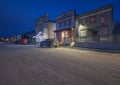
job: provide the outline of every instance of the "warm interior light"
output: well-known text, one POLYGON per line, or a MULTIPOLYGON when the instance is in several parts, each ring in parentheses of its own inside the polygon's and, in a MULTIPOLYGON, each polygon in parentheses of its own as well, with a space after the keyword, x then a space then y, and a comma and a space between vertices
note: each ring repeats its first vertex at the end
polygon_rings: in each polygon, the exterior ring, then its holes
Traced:
POLYGON ((75 44, 75 42, 71 42, 70 46, 74 46, 75 44))
POLYGON ((61 37, 64 38, 65 37, 64 32, 63 30, 61 33, 61 37))
POLYGON ((79 26, 79 30, 86 28, 84 26, 80 24, 79 26))
POLYGON ((80 24, 79 27, 78 32, 78 36, 86 36, 86 29, 85 31, 86 27, 86 26, 80 24))

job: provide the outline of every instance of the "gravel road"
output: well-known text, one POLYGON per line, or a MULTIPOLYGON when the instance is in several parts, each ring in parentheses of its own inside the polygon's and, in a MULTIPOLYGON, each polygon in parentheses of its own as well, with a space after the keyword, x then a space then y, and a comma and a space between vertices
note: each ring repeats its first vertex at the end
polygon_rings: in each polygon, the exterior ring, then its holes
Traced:
POLYGON ((30 45, 0 45, 0 85, 120 85, 120 53, 115 53, 99 52, 84 50, 73 49, 67 48, 39 48, 38 46, 30 45))

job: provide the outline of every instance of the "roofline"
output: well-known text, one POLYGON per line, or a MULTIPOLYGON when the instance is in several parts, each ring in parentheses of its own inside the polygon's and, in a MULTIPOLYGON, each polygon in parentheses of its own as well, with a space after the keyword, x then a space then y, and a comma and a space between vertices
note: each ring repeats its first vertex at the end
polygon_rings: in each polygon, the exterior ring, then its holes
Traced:
POLYGON ((106 9, 111 8, 113 9, 113 5, 111 4, 109 5, 95 9, 96 10, 92 10, 88 12, 84 13, 78 15, 78 17, 80 17, 90 14, 98 12, 106 9))
POLYGON ((48 20, 48 22, 52 22, 56 23, 56 21, 52 20, 48 20))
POLYGON ((65 12, 63 12, 57 16, 56 17, 56 18, 62 15, 73 11, 76 15, 76 10, 74 9, 71 10, 65 12))
POLYGON ((41 19, 46 16, 47 18, 48 16, 48 14, 45 14, 40 17, 34 20, 37 21, 40 19, 41 19))

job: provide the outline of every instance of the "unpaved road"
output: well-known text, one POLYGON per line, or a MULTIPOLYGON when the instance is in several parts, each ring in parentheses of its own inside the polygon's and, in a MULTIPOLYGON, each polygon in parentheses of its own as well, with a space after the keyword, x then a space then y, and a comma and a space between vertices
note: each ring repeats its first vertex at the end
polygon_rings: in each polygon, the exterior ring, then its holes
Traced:
POLYGON ((80 50, 67 48, 40 48, 36 46, 30 45, 0 45, 0 85, 120 85, 120 54, 118 53, 117 53, 97 52, 93 51, 80 50))

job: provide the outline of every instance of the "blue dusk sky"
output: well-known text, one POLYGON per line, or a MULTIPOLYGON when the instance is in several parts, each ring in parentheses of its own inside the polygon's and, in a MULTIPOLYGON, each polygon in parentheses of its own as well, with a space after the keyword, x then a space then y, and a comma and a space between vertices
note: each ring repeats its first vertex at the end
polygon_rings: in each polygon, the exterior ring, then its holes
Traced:
POLYGON ((75 9, 77 14, 81 14, 98 8, 111 4, 113 5, 114 19, 120 21, 120 0, 0 0, 0 36, 7 36, 13 34, 18 34, 27 32, 35 29, 35 19, 40 17, 45 14, 48 13, 49 17, 49 19, 54 20, 56 20, 56 16, 60 15, 61 13, 69 11, 75 9))

